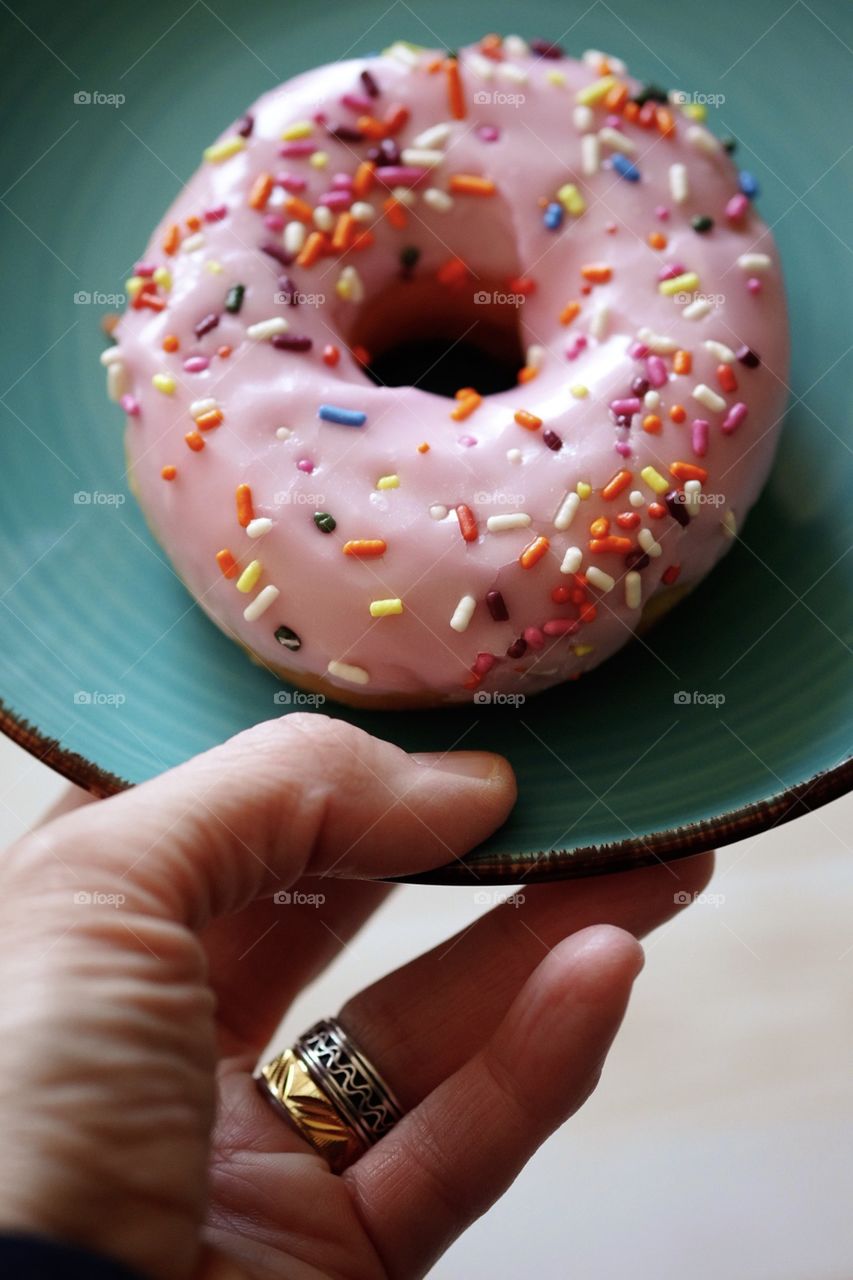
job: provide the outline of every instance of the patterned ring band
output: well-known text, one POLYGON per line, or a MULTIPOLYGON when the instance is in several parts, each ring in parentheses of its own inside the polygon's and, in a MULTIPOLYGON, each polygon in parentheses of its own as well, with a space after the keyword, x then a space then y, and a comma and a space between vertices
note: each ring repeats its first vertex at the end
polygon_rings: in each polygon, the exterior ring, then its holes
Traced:
POLYGON ((289 1048, 258 1070, 256 1080, 263 1093, 308 1142, 323 1155, 334 1172, 341 1173, 398 1122, 403 1112, 391 1089, 336 1020, 328 1019, 316 1023, 289 1048))

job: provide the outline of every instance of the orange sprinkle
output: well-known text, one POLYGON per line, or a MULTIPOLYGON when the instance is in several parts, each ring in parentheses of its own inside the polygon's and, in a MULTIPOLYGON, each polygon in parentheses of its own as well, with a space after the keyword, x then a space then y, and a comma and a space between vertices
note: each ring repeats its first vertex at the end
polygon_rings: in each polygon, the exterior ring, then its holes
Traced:
POLYGON ((689 480, 698 480, 704 484, 708 478, 708 473, 706 469, 696 464, 682 461, 675 461, 669 466, 670 473, 682 482, 689 480))
POLYGON ((550 545, 549 539, 543 536, 539 536, 526 546, 519 556, 519 562, 523 568, 528 569, 532 568, 544 557, 548 550, 550 545))
POLYGON ((162 243, 163 252, 170 256, 175 254, 179 246, 181 237, 180 227, 176 224, 172 224, 169 228, 162 243))
POLYGON ((626 120, 630 122, 636 122, 639 116, 640 109, 638 104, 630 100, 625 105, 623 109, 623 115, 626 120))
POLYGON ((630 470, 621 469, 614 474, 604 487, 601 492, 602 497, 606 500, 611 500, 618 496, 630 483, 632 479, 632 474, 630 470))
POLYGON ((482 397, 477 392, 471 392, 463 398, 459 400, 450 413, 450 417, 455 421, 462 421, 466 419, 478 408, 482 401, 482 397))
POLYGON ((458 519, 461 533, 464 540, 469 543, 477 541, 478 535, 478 527, 476 518, 470 508, 465 504, 459 504, 456 508, 456 512, 458 519))
POLYGON ((690 352, 685 350, 679 349, 673 354, 673 368, 675 373, 680 375, 689 374, 692 369, 692 356, 690 352))
POLYGON ((585 265, 581 269, 581 274, 584 279, 594 284, 610 282, 612 276, 612 268, 605 264, 595 263, 585 265))
POLYGON ((589 531, 592 537, 597 538, 601 538, 605 536, 609 533, 610 526, 610 522, 608 518, 603 516, 597 518, 592 521, 589 527, 589 531))
POLYGON ((722 363, 716 368, 716 377, 721 388, 724 392, 729 393, 736 391, 738 387, 737 380, 734 371, 730 365, 722 363))
POLYGON ((418 452, 423 454, 428 452, 430 449, 430 445, 426 442, 421 442, 417 447, 418 452))
POLYGON ((667 237, 662 233, 658 231, 654 231, 649 234, 647 238, 649 244, 653 249, 662 250, 666 248, 668 243, 667 237))
POLYGON ((480 52, 485 56, 497 61, 503 61, 502 42, 502 37, 494 33, 490 33, 483 37, 480 43, 480 52))
POLYGON ((273 189, 273 176, 267 172, 262 172, 257 177, 251 187, 248 199, 248 203, 251 208, 259 211, 265 208, 273 189))
POLYGON ((340 351, 338 347, 332 344, 328 344, 323 348, 322 357, 323 361, 327 366, 332 367, 336 366, 340 359, 340 351))
POLYGON ((307 223, 313 223, 313 208, 308 202, 295 195, 289 195, 284 202, 284 208, 289 217, 307 223))
POLYGON ((613 535, 602 538, 594 538, 589 543, 589 550, 596 555, 610 552, 617 553, 626 553, 630 551, 633 545, 630 538, 613 535))
POLYGON ((657 127, 661 134, 666 137, 675 134, 675 120, 672 111, 661 105, 656 108, 655 116, 657 127))
POLYGON ((431 59, 425 66, 426 73, 431 75, 435 74, 442 69, 444 59, 442 56, 431 59))
POLYGON ((404 229, 408 223, 408 217, 405 206, 397 199, 392 196, 383 201, 383 209, 391 226, 398 230, 404 229))
POLYGON ((375 180, 375 164, 368 161, 363 161, 358 166, 355 173, 353 183, 353 194, 358 199, 364 199, 371 190, 375 180))
POLYGON ((594 621, 597 616, 597 607, 593 604, 588 602, 582 605, 579 610, 579 620, 584 623, 590 623, 594 621))
POLYGON ((625 530, 632 530, 638 527, 641 522, 640 514, 636 511, 620 513, 616 518, 616 522, 619 527, 625 530))
POLYGON ((514 419, 517 424, 531 431, 539 429, 542 425, 542 419, 526 410, 521 409, 514 412, 514 419))
POLYGON ((217 354, 220 358, 225 359, 229 357, 232 351, 232 349, 230 345, 225 344, 217 348, 217 354))
POLYGON ((489 179, 480 176, 462 173, 450 175, 448 187, 453 194, 463 194, 479 196, 491 196, 497 193, 497 188, 494 182, 489 179))
POLYGON ((604 106, 607 111, 611 113, 621 113, 628 100, 629 93, 628 86, 619 82, 609 90, 604 99, 604 106))
POLYGON ((370 353, 367 348, 359 344, 355 344, 350 349, 352 355, 356 362, 363 366, 369 365, 371 358, 370 353))
POLYGON ((529 277, 523 276, 515 276, 507 280, 508 291, 522 294, 524 297, 535 293, 537 287, 536 281, 529 277))
POLYGON ((518 377, 519 384, 525 384, 535 378, 539 371, 538 366, 524 366, 519 370, 518 377))
POLYGON ((368 115, 358 116, 357 123, 357 127, 363 136, 372 140, 382 140, 387 134, 388 130, 386 124, 382 121, 368 115))
POLYGON ((648 513, 651 518, 656 519, 661 519, 667 515, 667 509, 662 503, 654 502, 648 506, 648 513))
POLYGON ((559 321, 561 325, 569 325, 577 316, 581 309, 580 304, 576 301, 570 301, 561 311, 559 315, 559 321))
POLYGON ((219 426, 225 418, 222 411, 218 409, 214 409, 199 416, 196 420, 196 425, 201 431, 210 430, 219 426))
POLYGON ((381 539, 358 539, 344 543, 342 550, 345 555, 361 558, 374 558, 383 556, 387 548, 387 543, 381 539))
POLYGON ((439 283, 446 285, 460 284, 468 277, 469 270, 466 264, 459 257, 453 257, 446 262, 438 269, 437 276, 439 283))
POLYGON ((360 251, 369 247, 374 243, 375 239, 373 232, 369 229, 364 229, 355 236, 350 247, 354 251, 360 251))
POLYGON ((337 252, 345 252, 350 245, 357 224, 351 213, 344 212, 338 217, 332 237, 332 248, 337 252))
POLYGON ((402 104, 397 104, 390 107, 385 117, 385 126, 388 133, 393 134, 399 131, 409 120, 411 113, 409 108, 402 104))
POLYGON ((657 108, 657 104, 650 100, 641 106, 637 120, 641 127, 648 128, 652 128, 656 122, 657 108))
POLYGON ((662 420, 657 414, 648 414, 642 420, 642 427, 645 432, 652 434, 657 434, 661 431, 662 425, 662 420))
POLYGON ((205 443, 198 431, 193 431, 186 434, 184 438, 186 443, 191 450, 199 452, 205 447, 205 443))
POLYGON ((477 394, 476 389, 472 387, 465 387, 458 389, 454 394, 454 399, 459 400, 466 398, 467 396, 477 394))
POLYGON ((683 423, 686 419, 686 412, 683 406, 679 404, 674 404, 669 411, 669 415, 672 421, 678 424, 683 423))
POLYGON ((166 464, 161 470, 161 478, 166 481, 171 481, 175 479, 177 475, 177 467, 171 464, 166 464))
POLYGON ((176 352, 179 348, 180 345, 179 340, 176 335, 168 335, 163 339, 162 346, 163 350, 167 352, 176 352))
POLYGON ((232 578, 236 576, 238 572, 238 566, 234 557, 229 549, 225 548, 216 553, 216 559, 221 571, 226 578, 232 578))
POLYGON ((147 308, 157 312, 164 310, 166 305, 165 301, 152 293, 146 291, 138 294, 133 304, 135 309, 147 308))
POLYGON ((308 267, 313 266, 324 253, 328 244, 328 237, 322 231, 314 231, 308 235, 304 244, 296 259, 297 265, 308 267))
POLYGON ((201 220, 198 216, 192 215, 194 216, 187 217, 185 221, 187 226, 190 231, 195 232, 201 228, 201 220))
POLYGON ((244 483, 237 486, 236 493, 236 505, 238 522, 244 529, 254 518, 254 512, 251 489, 248 484, 244 483))
POLYGON ((444 62, 447 79, 448 100, 451 117, 455 119, 464 119, 466 114, 462 85, 457 58, 450 58, 444 62))

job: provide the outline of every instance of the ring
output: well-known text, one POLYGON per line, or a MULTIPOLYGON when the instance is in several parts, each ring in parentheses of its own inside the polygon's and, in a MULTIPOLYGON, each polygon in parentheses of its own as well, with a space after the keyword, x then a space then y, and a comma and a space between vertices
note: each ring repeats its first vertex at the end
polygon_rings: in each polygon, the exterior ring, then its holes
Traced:
POLYGON ((327 1161, 334 1173, 340 1173, 361 1156, 402 1118, 403 1111, 392 1090, 335 1018, 316 1022, 289 1048, 261 1067, 255 1077, 259 1087, 270 1102, 327 1161))

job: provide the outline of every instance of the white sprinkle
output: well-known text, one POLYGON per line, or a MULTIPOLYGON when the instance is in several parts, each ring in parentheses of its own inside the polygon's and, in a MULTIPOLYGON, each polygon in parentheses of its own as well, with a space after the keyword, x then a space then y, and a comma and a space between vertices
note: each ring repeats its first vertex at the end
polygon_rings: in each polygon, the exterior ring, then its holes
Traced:
POLYGON ((446 192, 434 187, 430 187, 423 192, 423 201, 433 210, 439 212, 448 212, 453 208, 454 202, 452 197, 446 192))
POLYGON ((704 298, 698 297, 683 308, 682 315, 686 318, 691 320, 696 319, 701 319, 712 310, 712 303, 704 298))
POLYGON ((292 429, 283 426, 277 428, 275 434, 279 440, 288 440, 293 434, 292 429))
POLYGON ((602 145, 608 146, 612 150, 628 155, 636 154, 637 148, 632 140, 615 128, 605 126, 598 131, 598 137, 602 145))
POLYGON ((410 68, 414 68, 418 62, 418 56, 417 52, 402 41, 396 41, 384 51, 385 56, 394 58, 410 68))
MULTIPOLYGON (((581 140, 581 163, 582 173, 586 176, 592 176, 598 172, 600 163, 600 146, 598 136, 592 133, 585 133, 581 140)), ((587 108, 578 108, 578 110, 587 110, 587 108)))
POLYGON ((307 229, 304 223, 294 219, 285 225, 283 233, 283 244, 286 251, 291 254, 296 255, 302 250, 307 234, 307 229))
POLYGON ((637 537, 638 543, 643 551, 651 557, 656 558, 662 554, 662 548, 655 539, 650 529, 644 527, 639 530, 637 537))
POLYGON ((688 127, 686 134, 688 143, 696 149, 711 155, 716 154, 720 149, 720 141, 708 130, 699 125, 694 124, 688 127))
POLYGON ((439 122, 420 133, 413 141, 414 148, 422 148, 431 149, 443 146, 449 137, 452 127, 451 122, 439 122))
POLYGON ((678 342, 664 335, 657 334, 643 326, 638 332, 638 339, 653 352, 660 355, 671 354, 678 349, 678 342))
POLYGON ((644 409, 649 412, 653 412, 660 406, 661 398, 659 392, 653 389, 651 389, 645 393, 643 401, 644 409))
POLYGON ((590 566, 585 570, 585 575, 588 583, 605 594, 612 590, 615 585, 615 579, 611 576, 596 566, 590 566))
POLYGON ((574 574, 579 570, 582 562, 582 550, 576 546, 572 546, 567 549, 560 567, 560 572, 564 574, 574 574))
POLYGON ((567 491, 556 511, 553 522, 556 529, 563 531, 569 528, 580 504, 580 498, 576 491, 567 491))
POLYGON ((531 518, 527 513, 517 512, 503 514, 487 517, 487 528, 489 532, 497 533, 518 528, 528 527, 531 523, 531 518))
POLYGON ((601 306, 595 310, 590 320, 589 329, 590 336, 600 341, 606 336, 610 314, 608 306, 601 306))
POLYGON ((408 207, 413 207, 416 202, 416 195, 414 191, 408 188, 401 186, 396 186, 391 189, 392 197, 400 203, 408 207))
POLYGON ((641 603, 642 597, 641 576, 639 572, 635 571, 629 571, 625 577, 625 602, 627 607, 633 609, 639 608, 641 603))
POLYGON ((190 406, 190 413, 193 418, 196 419, 204 414, 218 409, 218 403, 216 399, 211 397, 194 401, 190 406))
POLYGON ((129 389, 129 380, 126 367, 122 361, 117 360, 110 363, 107 367, 107 394, 110 401, 118 402, 129 389))
POLYGON ((279 590, 276 586, 269 584, 261 590, 257 596, 247 605, 243 612, 244 619, 250 622, 258 619, 273 604, 280 594, 279 590))
POLYGON ((112 345, 101 352, 99 359, 102 365, 107 366, 122 359, 122 353, 118 345, 112 345))
POLYGON ((285 333, 289 329, 288 321, 281 317, 273 317, 267 320, 256 323, 247 327, 246 336, 253 341, 266 341, 278 334, 285 333))
POLYGON ((329 661, 327 668, 328 674, 336 678, 357 684, 369 684, 369 673, 361 667, 338 661, 329 661))
POLYGON ((324 205, 318 205, 314 208, 313 215, 313 220, 316 227, 321 231, 327 232, 331 231, 335 223, 335 215, 331 209, 324 205))
POLYGON ((728 364, 734 363, 736 357, 732 349, 720 342, 712 340, 706 340, 703 344, 704 348, 718 361, 728 364))
POLYGON ((476 606, 475 596, 467 595, 460 599, 450 620, 450 627, 457 632, 462 633, 466 631, 472 619, 476 606))
POLYGON ((351 207, 349 211, 352 217, 359 223, 365 223, 370 221, 375 215, 375 207, 367 201, 356 201, 351 207))
POLYGON ((507 62, 503 62, 496 65, 495 73, 498 79, 514 84, 522 85, 527 83, 528 79, 527 72, 522 68, 514 64, 507 62))
POLYGON ((360 303, 364 297, 364 289, 361 277, 354 266, 348 265, 343 268, 338 278, 336 289, 340 297, 347 301, 354 303, 360 303))
POLYGON ((735 515, 733 511, 727 510, 721 522, 721 526, 724 534, 727 538, 734 539, 737 535, 737 524, 735 515))
POLYGON ((685 498, 685 506, 689 516, 694 519, 699 513, 699 498, 702 491, 702 483, 697 479, 693 479, 685 482, 684 488, 685 498))
POLYGON ((772 260, 767 254, 751 253, 740 255, 737 260, 737 265, 742 269, 746 271, 766 271, 772 266, 772 260))
POLYGON ((445 519, 448 514, 448 508, 441 504, 432 504, 429 509, 429 514, 432 519, 438 521, 445 519))
POLYGON ((528 367, 539 369, 541 366, 545 355, 545 351, 544 347, 538 344, 532 344, 526 349, 525 356, 525 363, 528 367))
POLYGON ((504 38, 503 45, 503 52, 510 57, 527 57, 530 53, 530 46, 524 38, 517 34, 509 34, 504 38))
POLYGON ((507 459, 511 464, 516 465, 520 464, 522 461, 522 454, 520 449, 516 448, 512 448, 507 451, 507 459))
POLYGON ((607 54, 599 50, 594 49, 590 49, 583 52, 582 57, 582 61, 587 65, 592 67, 597 70, 602 63, 606 63, 610 67, 611 71, 617 75, 623 75, 626 71, 626 65, 622 60, 613 55, 607 54))
POLYGON ((429 169, 434 168, 446 159, 442 150, 426 148, 409 147, 403 149, 401 155, 402 163, 407 166, 429 169))
POLYGON ((271 519, 266 517, 258 517, 251 520, 246 527, 246 532, 249 537, 255 539, 267 534, 271 528, 273 523, 271 519))
POLYGON ((645 498, 641 491, 637 490, 633 490, 629 495, 629 500, 632 507, 639 508, 645 505, 645 498))
POLYGON ((595 118, 591 107, 581 104, 574 106, 573 115, 573 122, 577 130, 582 133, 586 133, 593 128, 595 118))
POLYGON ((481 80, 488 81, 492 79, 494 74, 494 63, 482 55, 475 53, 467 56, 465 60, 465 68, 473 73, 474 77, 481 80))
POLYGON ((190 253, 202 247, 206 241, 203 233, 199 231, 183 240, 180 247, 182 252, 186 253, 190 253))
POLYGON ((715 412, 722 412, 726 406, 726 400, 705 384, 700 383, 694 387, 691 394, 694 398, 709 410, 715 412))
POLYGON ((669 181, 670 193, 674 201, 678 204, 682 204, 687 200, 689 193, 688 175, 685 165, 677 163, 671 165, 669 171, 669 181))

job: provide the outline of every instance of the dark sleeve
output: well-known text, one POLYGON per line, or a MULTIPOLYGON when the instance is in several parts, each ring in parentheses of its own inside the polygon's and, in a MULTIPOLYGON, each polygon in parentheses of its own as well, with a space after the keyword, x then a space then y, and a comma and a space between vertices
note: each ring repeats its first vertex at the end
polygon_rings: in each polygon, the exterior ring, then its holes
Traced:
POLYGON ((123 1265, 82 1248, 41 1237, 0 1235, 0 1276, 16 1280, 144 1280, 140 1273, 132 1271, 123 1265))

